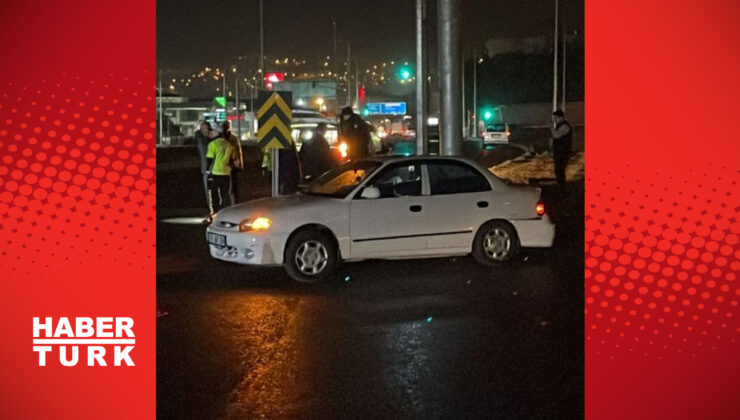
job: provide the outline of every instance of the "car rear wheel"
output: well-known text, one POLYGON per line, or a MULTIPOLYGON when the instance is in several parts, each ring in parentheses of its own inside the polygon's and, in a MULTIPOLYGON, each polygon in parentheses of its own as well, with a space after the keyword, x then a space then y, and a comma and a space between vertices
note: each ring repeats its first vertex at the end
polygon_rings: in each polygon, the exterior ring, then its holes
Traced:
POLYGON ((474 240, 472 254, 476 261, 485 265, 495 265, 511 259, 518 254, 520 247, 518 236, 515 229, 510 224, 503 221, 491 221, 484 224, 478 231, 474 240))
POLYGON ((338 253, 334 242, 329 234, 316 229, 307 229, 298 232, 291 238, 286 248, 284 259, 285 268, 290 277, 297 281, 307 283, 314 283, 326 280, 335 274, 339 262, 338 253))

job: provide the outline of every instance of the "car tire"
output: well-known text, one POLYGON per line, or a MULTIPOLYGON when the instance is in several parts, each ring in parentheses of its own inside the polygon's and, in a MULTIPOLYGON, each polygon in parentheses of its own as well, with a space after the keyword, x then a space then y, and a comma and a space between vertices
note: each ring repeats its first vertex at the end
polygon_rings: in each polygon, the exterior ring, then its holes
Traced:
POLYGON ((512 259, 519 253, 520 247, 519 239, 515 228, 510 224, 504 221, 495 220, 484 223, 479 229, 475 237, 472 250, 472 255, 478 263, 491 266, 499 264, 512 259))
POLYGON ((327 280, 335 275, 339 262, 339 254, 333 238, 327 233, 317 229, 304 229, 293 235, 287 244, 284 256, 284 266, 289 276, 298 282, 307 283, 316 283, 327 280))

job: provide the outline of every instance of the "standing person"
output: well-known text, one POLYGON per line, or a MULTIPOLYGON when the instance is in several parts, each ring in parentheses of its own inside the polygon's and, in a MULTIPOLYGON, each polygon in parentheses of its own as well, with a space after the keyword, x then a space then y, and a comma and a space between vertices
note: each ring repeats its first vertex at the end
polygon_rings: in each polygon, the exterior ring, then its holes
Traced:
POLYGON ((234 204, 234 200, 232 186, 232 168, 238 158, 236 150, 232 144, 221 135, 210 142, 208 148, 206 156, 208 164, 209 186, 209 205, 210 213, 208 221, 212 221, 213 215, 222 209, 234 204))
POLYGON ((332 167, 333 160, 330 146, 325 137, 327 127, 327 123, 319 123, 311 139, 303 143, 299 154, 299 158, 303 172, 304 178, 308 181, 312 181, 332 167))
POLYGON ((208 173, 209 168, 206 156, 209 144, 212 138, 211 135, 212 127, 208 121, 201 121, 199 125, 199 130, 194 133, 194 141, 196 145, 199 156, 200 166, 206 202, 208 204, 209 197, 208 180, 208 173))
POLYGON ((297 150, 294 142, 291 142, 291 146, 288 148, 278 149, 279 161, 278 168, 279 176, 278 180, 279 184, 279 194, 284 195, 288 195, 297 192, 299 183, 302 178, 300 164, 297 150))
POLYGON ((371 128, 360 116, 353 112, 352 108, 348 106, 342 109, 341 114, 340 133, 342 137, 347 144, 348 148, 348 158, 353 159, 364 157, 370 155, 371 133, 371 128))
POLYGON ((222 137, 228 141, 234 148, 236 156, 232 166, 231 180, 232 184, 232 193, 235 200, 238 199, 239 193, 239 185, 238 181, 240 172, 243 170, 244 166, 243 153, 240 140, 231 130, 231 124, 228 120, 222 123, 222 137))
POLYGON ((553 124, 551 128, 551 133, 552 137, 550 146, 552 155, 554 160, 555 170, 555 174, 561 193, 566 193, 566 168, 569 161, 572 150, 572 126, 564 119, 564 114, 562 110, 557 110, 552 113, 552 120, 553 124))

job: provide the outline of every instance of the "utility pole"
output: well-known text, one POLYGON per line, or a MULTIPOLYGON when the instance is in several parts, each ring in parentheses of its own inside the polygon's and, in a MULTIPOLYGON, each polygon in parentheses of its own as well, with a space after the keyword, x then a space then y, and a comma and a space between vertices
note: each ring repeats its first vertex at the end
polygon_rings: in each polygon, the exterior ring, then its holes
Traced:
POLYGON ((475 49, 473 51, 473 55, 472 94, 472 116, 471 120, 473 137, 478 137, 477 116, 477 68, 478 60, 477 55, 475 49))
POLYGON ((416 108, 416 152, 417 156, 427 155, 427 87, 428 85, 426 63, 426 12, 426 0, 416 0, 416 108))
POLYGON ((260 54, 259 61, 260 85, 261 88, 264 88, 265 77, 264 56, 264 38, 263 15, 263 0, 259 0, 259 18, 260 40, 260 54))
POLYGON ((236 110, 235 108, 236 113, 237 129, 237 134, 240 142, 242 138, 241 133, 241 122, 239 104, 239 87, 238 76, 235 76, 235 96, 236 110))
POLYGON ((462 133, 463 139, 466 137, 467 119, 466 96, 465 75, 465 54, 461 54, 461 76, 460 74, 461 82, 462 109, 462 133))
POLYGON ((350 77, 351 67, 351 49, 350 42, 348 39, 347 46, 347 74, 346 78, 347 96, 347 106, 352 106, 351 97, 351 92, 350 83, 351 75, 350 77))
POLYGON ((565 110, 566 96, 566 48, 567 38, 565 28, 563 31, 563 51, 562 74, 562 92, 561 109, 564 113, 565 110))
POLYGON ((164 116, 163 110, 164 106, 162 98, 162 72, 160 69, 159 76, 159 124, 160 122, 159 131, 159 140, 161 144, 164 144, 163 132, 164 116))
POLYGON ((354 88, 355 92, 355 100, 356 104, 355 108, 359 111, 360 106, 361 106, 360 102, 359 91, 359 67, 357 58, 355 56, 354 60, 355 68, 355 84, 354 88))
POLYGON ((337 24, 336 20, 332 20, 333 45, 333 53, 332 60, 334 72, 335 88, 335 94, 336 110, 339 111, 339 89, 338 66, 338 61, 337 38, 337 24))
POLYGON ((553 91, 552 104, 553 112, 557 110, 557 90, 558 68, 558 22, 559 0, 555 0, 555 10, 554 33, 554 42, 553 65, 553 91))
POLYGON ((440 80, 441 114, 440 128, 441 154, 448 156, 460 155, 462 147, 462 125, 460 109, 462 104, 460 68, 459 11, 459 0, 437 0, 438 21, 438 53, 440 80))

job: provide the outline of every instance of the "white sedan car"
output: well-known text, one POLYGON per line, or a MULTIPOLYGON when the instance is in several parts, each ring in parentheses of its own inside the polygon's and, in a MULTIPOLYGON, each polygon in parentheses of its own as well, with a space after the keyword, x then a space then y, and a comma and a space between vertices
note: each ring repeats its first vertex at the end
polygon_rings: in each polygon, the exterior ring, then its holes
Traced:
POLYGON ((523 247, 551 247, 554 239, 555 227, 549 219, 537 188, 508 185, 488 171, 465 159, 444 157, 379 157, 351 161, 322 175, 300 194, 255 200, 220 210, 206 232, 211 256, 220 260, 249 265, 283 265, 291 277, 302 282, 316 282, 333 276, 340 262, 373 258, 392 259, 462 255, 471 253, 479 263, 492 265, 511 259, 523 247))

